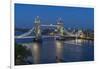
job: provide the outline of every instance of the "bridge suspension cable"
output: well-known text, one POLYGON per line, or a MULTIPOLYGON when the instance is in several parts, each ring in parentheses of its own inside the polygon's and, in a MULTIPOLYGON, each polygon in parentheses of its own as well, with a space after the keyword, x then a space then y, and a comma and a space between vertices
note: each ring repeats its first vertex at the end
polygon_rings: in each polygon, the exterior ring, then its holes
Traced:
POLYGON ((29 35, 30 34, 34 31, 34 27, 27 32, 18 36, 15 36, 15 38, 22 38, 29 35))
POLYGON ((65 34, 66 32, 68 36, 76 36, 74 35, 70 32, 68 32, 64 27, 65 34))

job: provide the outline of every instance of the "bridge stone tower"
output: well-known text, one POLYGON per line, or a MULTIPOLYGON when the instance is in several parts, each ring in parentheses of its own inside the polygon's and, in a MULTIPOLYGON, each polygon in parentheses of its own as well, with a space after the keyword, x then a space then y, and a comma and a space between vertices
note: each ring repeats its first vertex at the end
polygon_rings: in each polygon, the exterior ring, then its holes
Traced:
POLYGON ((64 31, 63 22, 61 18, 58 18, 57 23, 57 31, 60 36, 63 36, 64 35, 64 31))
POLYGON ((35 31, 35 34, 36 40, 40 39, 41 35, 40 23, 40 19, 38 15, 35 19, 34 24, 35 22, 35 29, 34 27, 35 31))

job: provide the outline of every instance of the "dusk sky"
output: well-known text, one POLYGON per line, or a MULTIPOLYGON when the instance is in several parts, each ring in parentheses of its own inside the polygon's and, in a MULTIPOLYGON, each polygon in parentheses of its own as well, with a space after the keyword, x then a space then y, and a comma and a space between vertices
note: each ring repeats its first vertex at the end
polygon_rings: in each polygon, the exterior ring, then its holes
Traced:
POLYGON ((35 25, 32 24, 34 24, 34 20, 36 16, 40 16, 41 22, 41 24, 56 24, 57 19, 60 17, 61 17, 64 23, 64 25, 67 29, 67 27, 70 28, 68 27, 73 28, 83 28, 90 29, 94 29, 94 9, 92 8, 73 7, 69 7, 65 6, 67 7, 61 6, 63 7, 59 6, 52 6, 42 5, 26 4, 15 4, 15 22, 16 28, 23 28, 28 27, 26 28, 31 28, 35 25))

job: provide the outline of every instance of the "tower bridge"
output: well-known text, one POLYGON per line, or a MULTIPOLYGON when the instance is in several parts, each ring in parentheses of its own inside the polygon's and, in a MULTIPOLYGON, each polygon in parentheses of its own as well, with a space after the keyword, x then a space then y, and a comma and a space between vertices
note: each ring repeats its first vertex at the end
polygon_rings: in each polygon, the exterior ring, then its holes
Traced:
POLYGON ((52 24, 46 25, 41 24, 41 21, 39 16, 37 16, 34 21, 34 25, 35 24, 32 29, 31 29, 27 32, 18 36, 15 36, 16 39, 19 39, 24 38, 22 39, 27 38, 34 38, 38 40, 39 39, 43 38, 47 37, 45 38, 52 37, 63 39, 61 38, 66 37, 76 37, 76 38, 81 36, 79 35, 83 33, 82 32, 78 32, 75 34, 71 33, 73 32, 69 32, 64 28, 63 24, 64 25, 62 20, 60 17, 57 21, 57 24, 56 25, 52 24), (41 34, 42 28, 40 27, 55 27, 57 30, 57 35, 54 36, 44 35, 41 34), (30 36, 31 32, 32 33, 36 34, 34 36, 30 36), (63 34, 66 33, 66 35, 63 34))

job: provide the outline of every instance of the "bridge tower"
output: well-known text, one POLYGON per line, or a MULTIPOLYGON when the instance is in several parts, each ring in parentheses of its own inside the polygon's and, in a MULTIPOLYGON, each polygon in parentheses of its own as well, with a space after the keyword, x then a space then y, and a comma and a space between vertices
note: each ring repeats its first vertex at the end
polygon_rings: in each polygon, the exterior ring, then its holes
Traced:
POLYGON ((63 22, 61 18, 60 17, 57 21, 57 31, 60 36, 63 36, 64 35, 64 31, 63 22))
POLYGON ((84 36, 84 34, 82 30, 78 30, 77 35, 78 33, 78 37, 83 38, 84 36))
POLYGON ((40 17, 38 15, 35 19, 34 24, 35 22, 35 29, 34 27, 35 35, 36 40, 39 40, 41 38, 41 34, 40 23, 40 17))

